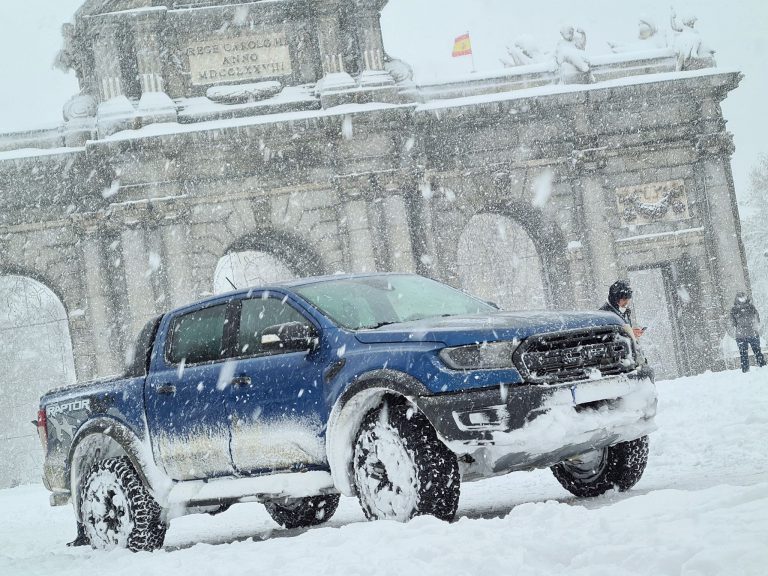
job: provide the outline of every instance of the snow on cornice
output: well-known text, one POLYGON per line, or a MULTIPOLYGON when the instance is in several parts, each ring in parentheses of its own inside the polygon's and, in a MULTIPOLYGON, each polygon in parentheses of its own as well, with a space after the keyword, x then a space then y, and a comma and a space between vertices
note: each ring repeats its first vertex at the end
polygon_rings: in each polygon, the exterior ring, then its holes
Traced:
POLYGON ((741 74, 738 70, 712 68, 703 70, 662 73, 626 77, 587 84, 563 84, 547 85, 510 91, 490 93, 463 97, 432 100, 417 106, 417 110, 421 111, 442 109, 479 104, 563 94, 589 92, 599 90, 637 85, 645 85, 680 80, 726 75, 741 74))

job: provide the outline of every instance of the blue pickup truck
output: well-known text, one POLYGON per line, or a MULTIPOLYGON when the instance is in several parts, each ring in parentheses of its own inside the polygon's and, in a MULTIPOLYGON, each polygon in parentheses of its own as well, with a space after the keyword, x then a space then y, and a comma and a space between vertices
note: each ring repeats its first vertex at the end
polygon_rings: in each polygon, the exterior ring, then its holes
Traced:
POLYGON ((436 281, 408 274, 371 274, 314 278, 232 292, 176 309, 149 322, 139 336, 124 375, 51 391, 41 398, 37 426, 45 450, 44 481, 54 506, 72 502, 84 539, 94 547, 149 550, 161 547, 170 519, 189 513, 217 513, 238 502, 262 501, 275 521, 286 528, 320 524, 333 516, 341 495, 356 495, 367 518, 405 520, 424 513, 449 521, 456 514, 461 482, 538 467, 550 467, 560 484, 577 496, 595 496, 614 488, 626 491, 638 481, 645 467, 656 408, 656 387, 629 328, 614 314, 598 312, 507 312, 436 281))

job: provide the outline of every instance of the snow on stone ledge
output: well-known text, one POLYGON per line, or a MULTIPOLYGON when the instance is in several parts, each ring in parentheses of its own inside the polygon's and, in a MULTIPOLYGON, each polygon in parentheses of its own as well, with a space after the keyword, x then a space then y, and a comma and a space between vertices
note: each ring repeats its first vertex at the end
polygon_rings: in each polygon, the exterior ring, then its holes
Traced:
POLYGON ((418 105, 417 110, 421 111, 445 109, 455 107, 522 99, 540 96, 587 92, 603 89, 658 83, 671 81, 732 74, 740 74, 739 70, 728 70, 713 68, 702 70, 651 74, 646 75, 626 77, 587 84, 548 85, 512 91, 500 92, 440 100, 434 100, 418 105))
POLYGON ((226 86, 216 86, 209 88, 206 93, 206 97, 215 102, 226 104, 231 104, 260 101, 270 98, 278 94, 282 89, 282 84, 277 81, 264 81, 266 82, 251 83, 226 86))
POLYGON ((302 122, 315 119, 335 117, 350 114, 405 108, 414 108, 413 104, 402 105, 382 103, 369 103, 367 104, 347 104, 322 110, 299 111, 231 119, 214 120, 189 124, 167 123, 158 123, 143 127, 137 130, 125 130, 106 137, 103 141, 123 141, 141 138, 198 132, 270 124, 275 124, 281 122, 302 122))
POLYGON ((85 151, 85 148, 81 147, 72 148, 66 147, 59 147, 55 148, 23 148, 5 151, 0 152, 0 161, 24 159, 32 157, 38 157, 59 155, 66 154, 80 153, 85 151))

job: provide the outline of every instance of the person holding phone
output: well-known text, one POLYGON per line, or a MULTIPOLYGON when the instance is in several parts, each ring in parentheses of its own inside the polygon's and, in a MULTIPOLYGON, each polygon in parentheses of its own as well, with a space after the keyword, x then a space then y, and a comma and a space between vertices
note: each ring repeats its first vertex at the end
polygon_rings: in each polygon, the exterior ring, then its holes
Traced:
POLYGON ((630 306, 632 295, 632 290, 628 281, 622 280, 618 280, 609 287, 608 301, 600 308, 600 310, 614 313, 632 327, 635 338, 640 338, 648 327, 641 328, 632 326, 632 318, 630 306))

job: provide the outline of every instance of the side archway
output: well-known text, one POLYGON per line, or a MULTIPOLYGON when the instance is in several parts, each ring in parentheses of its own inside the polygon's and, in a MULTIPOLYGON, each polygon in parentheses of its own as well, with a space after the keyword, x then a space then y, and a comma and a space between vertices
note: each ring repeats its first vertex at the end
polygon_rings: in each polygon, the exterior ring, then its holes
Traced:
POLYGON ((214 293, 220 293, 249 286, 268 284, 308 276, 317 276, 325 273, 325 267, 320 256, 304 239, 289 233, 268 230, 260 233, 250 234, 239 239, 229 246, 225 253, 218 261, 214 275, 214 293))
POLYGON ((42 453, 36 431, 30 424, 36 414, 40 396, 52 388, 75 383, 75 366, 67 312, 59 296, 48 286, 31 277, 2 271, 0 275, 0 361, 0 408, 7 417, 0 433, 0 457, 4 465, 0 468, 0 488, 39 480, 42 473, 42 453))
POLYGON ((476 214, 469 219, 459 239, 457 253, 457 271, 463 288, 508 310, 545 309, 559 309, 571 306, 572 300, 565 240, 557 226, 545 218, 540 211, 521 203, 510 203, 502 210, 487 211, 476 214))

